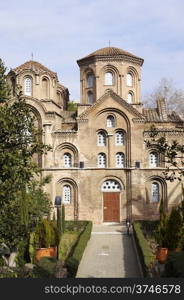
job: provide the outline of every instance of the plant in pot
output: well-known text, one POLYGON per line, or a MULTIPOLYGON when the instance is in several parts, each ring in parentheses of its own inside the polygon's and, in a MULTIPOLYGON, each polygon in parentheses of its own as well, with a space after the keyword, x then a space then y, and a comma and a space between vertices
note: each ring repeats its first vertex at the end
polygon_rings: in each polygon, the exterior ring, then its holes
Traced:
POLYGON ((163 204, 163 200, 161 200, 160 205, 160 220, 158 225, 155 231, 155 239, 158 244, 156 257, 160 263, 165 263, 166 260, 168 255, 168 245, 167 241, 168 237, 167 230, 168 222, 168 218, 165 212, 163 204))
POLYGON ((41 257, 48 256, 54 256, 54 258, 57 254, 57 234, 56 230, 53 225, 52 222, 46 219, 43 219, 41 223, 38 225, 35 233, 36 241, 37 246, 36 253, 35 257, 38 262, 41 258, 41 257))

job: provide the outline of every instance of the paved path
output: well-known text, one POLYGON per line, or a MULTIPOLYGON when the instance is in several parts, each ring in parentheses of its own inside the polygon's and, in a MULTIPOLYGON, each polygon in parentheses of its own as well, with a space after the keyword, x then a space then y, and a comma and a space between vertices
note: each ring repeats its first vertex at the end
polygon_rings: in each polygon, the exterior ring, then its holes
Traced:
POLYGON ((140 271, 134 246, 132 236, 127 236, 126 231, 126 226, 117 224, 112 225, 108 225, 93 225, 92 234, 84 253, 80 264, 78 269, 77 276, 79 278, 112 278, 141 277, 140 271))

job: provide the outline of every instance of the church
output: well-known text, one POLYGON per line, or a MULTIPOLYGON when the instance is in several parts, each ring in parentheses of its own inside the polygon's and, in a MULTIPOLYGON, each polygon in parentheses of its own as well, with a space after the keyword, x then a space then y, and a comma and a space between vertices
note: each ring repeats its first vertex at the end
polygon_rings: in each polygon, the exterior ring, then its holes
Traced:
POLYGON ((51 198, 54 207, 55 196, 62 196, 62 202, 65 206, 65 214, 67 219, 84 220, 91 220, 95 223, 121 222, 128 218, 132 220, 142 219, 149 220, 157 219, 159 215, 159 204, 162 198, 167 211, 180 202, 182 195, 182 187, 180 182, 170 182, 165 180, 163 174, 165 163, 156 148, 150 149, 146 147, 145 141, 149 136, 150 128, 152 124, 169 140, 177 140, 182 143, 184 136, 183 120, 174 112, 169 112, 164 99, 159 99, 155 104, 155 108, 144 108, 141 98, 141 70, 144 60, 137 56, 121 49, 113 47, 107 47, 98 50, 76 61, 80 70, 80 103, 77 103, 77 111, 68 111, 69 95, 68 89, 59 82, 57 74, 41 64, 33 60, 26 62, 10 71, 8 77, 13 93, 16 85, 21 86, 27 103, 31 108, 37 119, 39 128, 43 130, 42 141, 51 146, 53 150, 38 159, 44 175, 52 175, 52 181, 44 188, 51 198))

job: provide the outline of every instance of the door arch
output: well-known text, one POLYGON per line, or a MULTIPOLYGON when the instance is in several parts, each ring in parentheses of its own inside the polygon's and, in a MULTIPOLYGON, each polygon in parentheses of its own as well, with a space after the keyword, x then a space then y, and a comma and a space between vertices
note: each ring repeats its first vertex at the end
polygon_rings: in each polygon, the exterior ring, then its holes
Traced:
POLYGON ((104 181, 102 185, 101 189, 103 193, 103 222, 120 222, 120 197, 121 187, 120 183, 113 179, 109 179, 105 181, 104 181))

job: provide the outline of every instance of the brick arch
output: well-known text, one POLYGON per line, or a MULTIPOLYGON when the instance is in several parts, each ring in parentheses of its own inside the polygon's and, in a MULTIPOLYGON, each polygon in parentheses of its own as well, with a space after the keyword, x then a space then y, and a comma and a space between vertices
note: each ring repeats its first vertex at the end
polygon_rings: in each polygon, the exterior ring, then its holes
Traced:
POLYGON ((66 214, 66 218, 70 218, 69 219, 73 218, 73 220, 78 220, 79 216, 79 212, 78 195, 78 186, 75 180, 71 178, 67 177, 64 177, 60 179, 56 182, 56 194, 62 196, 62 189, 64 185, 68 185, 71 187, 72 193, 72 200, 71 204, 67 205, 66 205, 65 209, 66 214))
POLYGON ((54 161, 56 165, 57 163, 58 158, 59 160, 59 154, 63 155, 65 151, 66 152, 67 152, 71 154, 72 155, 73 163, 73 167, 78 167, 79 157, 79 152, 76 146, 70 143, 63 143, 59 145, 55 148, 54 153, 54 161))

